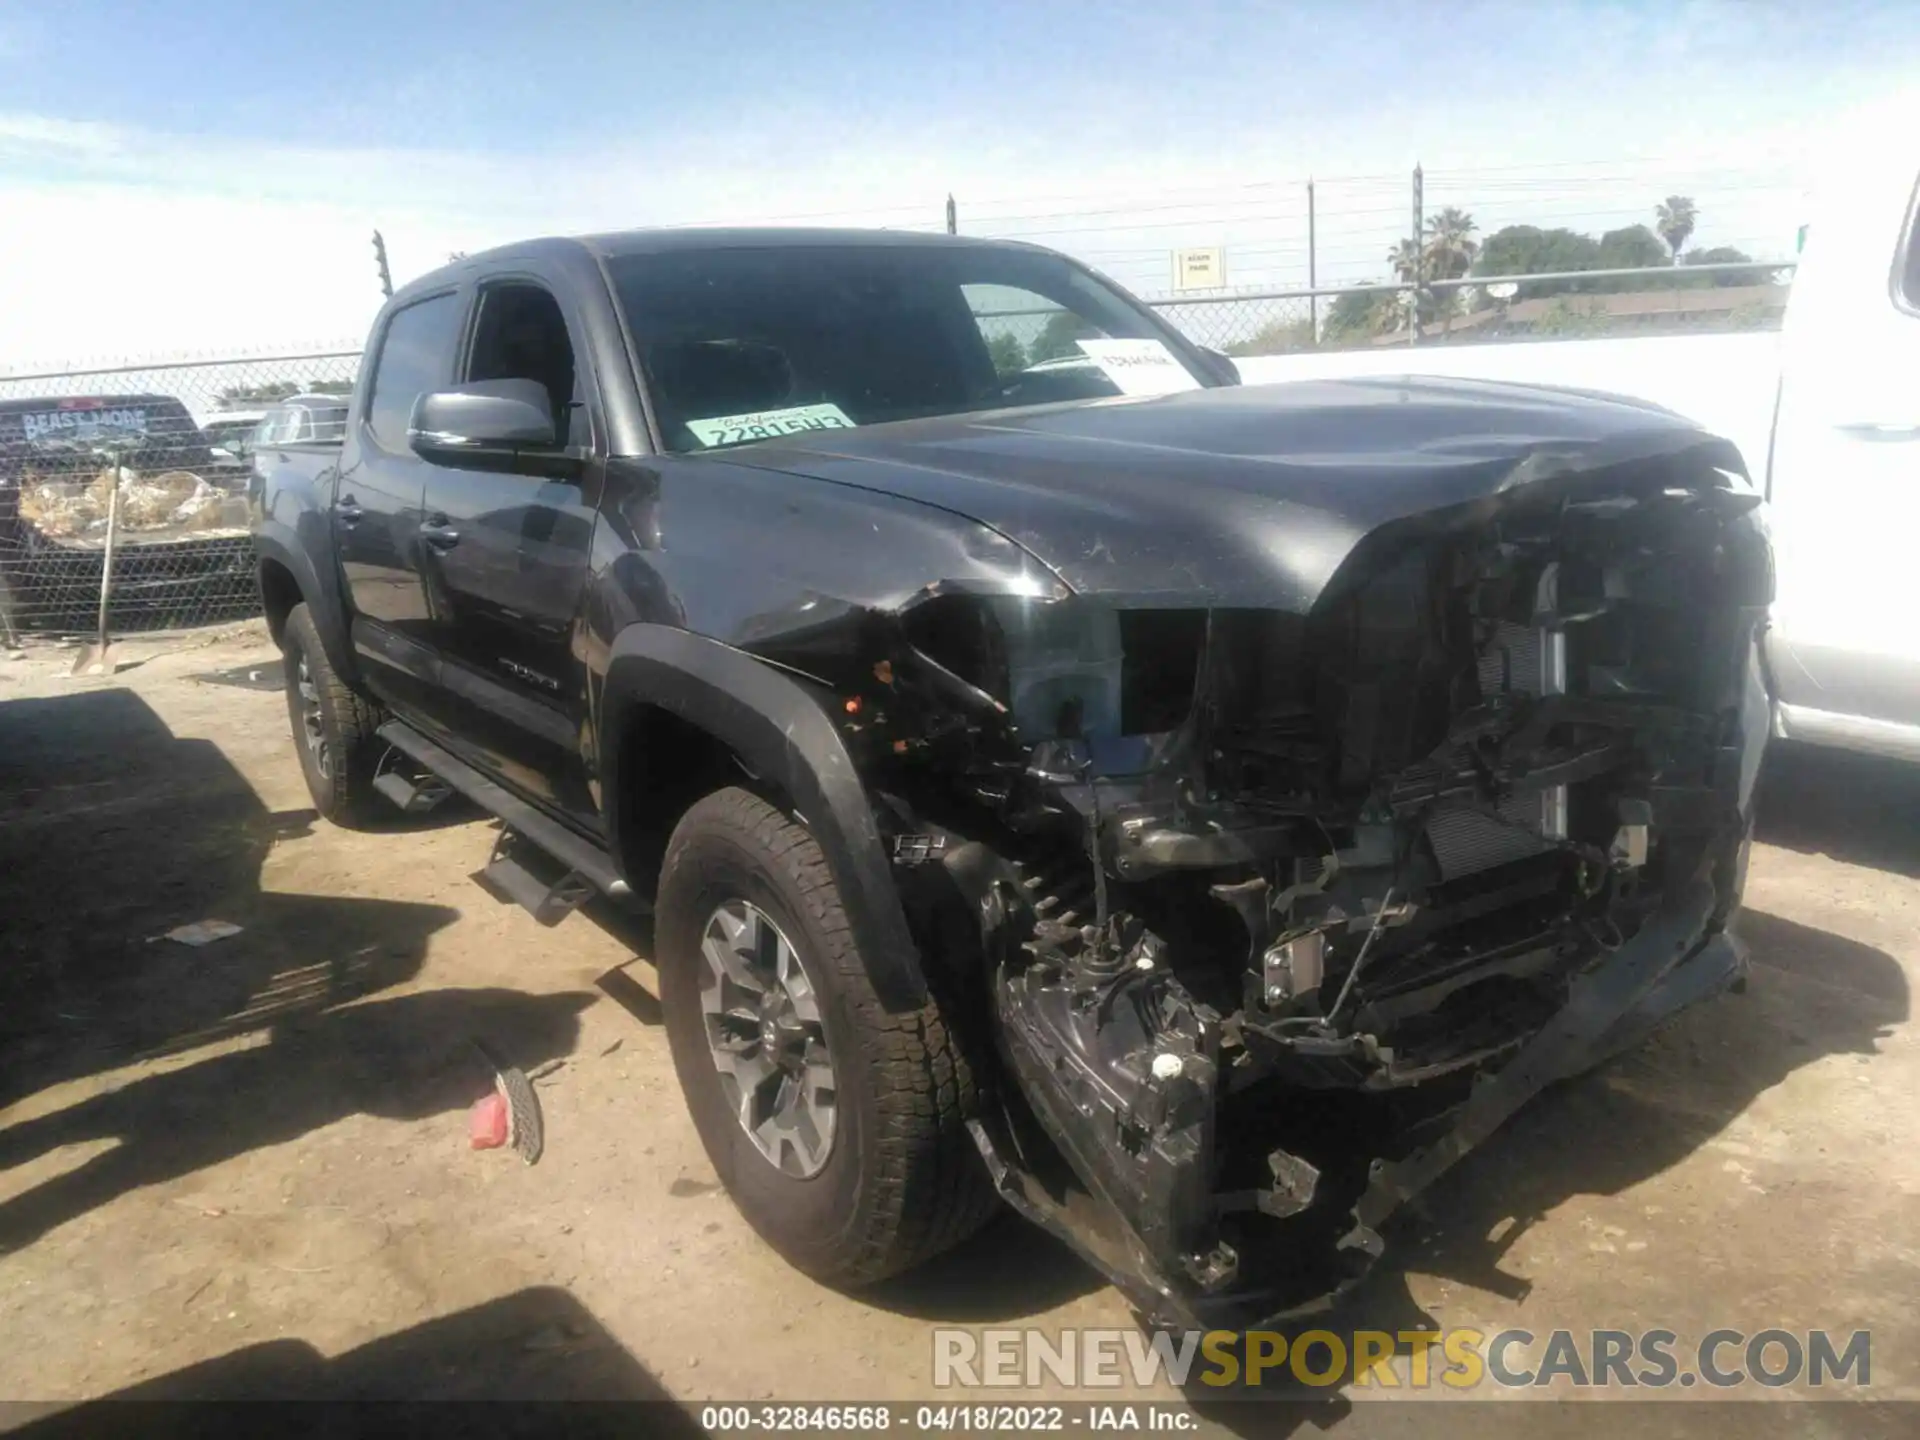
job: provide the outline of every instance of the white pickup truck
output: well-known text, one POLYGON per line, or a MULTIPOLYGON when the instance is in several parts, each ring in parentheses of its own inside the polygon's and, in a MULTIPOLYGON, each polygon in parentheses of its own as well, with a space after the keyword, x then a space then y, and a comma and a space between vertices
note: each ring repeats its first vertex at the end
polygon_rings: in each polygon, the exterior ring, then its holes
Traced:
POLYGON ((1445 346, 1239 359, 1245 383, 1369 374, 1435 374, 1552 384, 1631 395, 1658 403, 1736 441, 1769 501, 1778 575, 1768 655, 1775 695, 1775 732, 1782 737, 1920 761, 1920 609, 1914 599, 1920 574, 1920 237, 1915 234, 1920 145, 1910 124, 1882 132, 1871 146, 1855 142, 1827 169, 1812 214, 1781 333, 1445 346))

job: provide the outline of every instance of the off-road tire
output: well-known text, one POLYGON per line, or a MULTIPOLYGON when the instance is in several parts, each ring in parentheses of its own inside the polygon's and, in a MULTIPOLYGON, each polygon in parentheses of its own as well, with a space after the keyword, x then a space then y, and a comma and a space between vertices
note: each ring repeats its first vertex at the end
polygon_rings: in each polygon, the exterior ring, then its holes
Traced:
POLYGON ((669 841, 657 895, 655 937, 662 1007, 675 1066, 699 1135, 718 1176, 749 1223, 787 1261, 822 1282, 846 1288, 868 1284, 907 1270, 967 1238, 995 1213, 998 1202, 965 1125, 977 1100, 976 1076, 936 1000, 911 1013, 889 1015, 877 1000, 822 850, 804 825, 753 792, 733 787, 709 795, 689 808, 669 841), (781 1171, 760 1152, 726 1104, 706 1032, 699 991, 703 929, 718 906, 728 899, 745 899, 770 917, 794 946, 818 999, 837 1086, 836 1135, 822 1170, 805 1180, 781 1171))
POLYGON ((306 603, 294 606, 283 627, 281 641, 287 701, 295 751, 316 810, 329 821, 350 829, 371 828, 391 808, 371 787, 378 762, 387 745, 374 734, 381 720, 378 707, 352 690, 338 675, 328 658, 306 603), (306 738, 306 702, 300 691, 300 667, 303 659, 318 702, 318 717, 328 756, 325 767, 306 738))

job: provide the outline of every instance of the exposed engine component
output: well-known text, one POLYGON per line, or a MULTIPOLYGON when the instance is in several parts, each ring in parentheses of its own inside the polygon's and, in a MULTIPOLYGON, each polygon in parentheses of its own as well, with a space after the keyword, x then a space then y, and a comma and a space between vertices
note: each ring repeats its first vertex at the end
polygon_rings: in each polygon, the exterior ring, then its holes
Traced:
MULTIPOLYGON (((1367 1186, 1286 1142, 1306 1090, 1425 1115, 1396 1145, 1464 1113, 1448 1078, 1503 1073, 1546 1034, 1597 957, 1629 954, 1683 892, 1737 863, 1742 703, 1765 586, 1744 499, 1710 483, 1680 487, 1644 477, 1381 548, 1310 612, 1125 609, 1086 602, 944 596, 907 615, 848 726, 882 747, 901 820, 895 863, 942 867, 971 913, 1004 1061, 1020 1083, 1003 1128, 976 1132, 1008 1193, 1169 1314, 1191 1317, 1244 1292, 1244 1254, 1277 1243, 1263 1226, 1324 1225, 1367 1186), (1019 1178, 1037 1134, 1120 1227, 1095 1241, 1019 1178)), ((1375 1253, 1375 1192, 1341 1225, 1346 1250, 1375 1253)))

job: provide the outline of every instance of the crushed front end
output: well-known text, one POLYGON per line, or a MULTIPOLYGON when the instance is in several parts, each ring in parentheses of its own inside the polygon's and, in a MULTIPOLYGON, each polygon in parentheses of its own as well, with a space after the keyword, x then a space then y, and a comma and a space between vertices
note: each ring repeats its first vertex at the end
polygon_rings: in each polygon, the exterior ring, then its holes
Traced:
POLYGON ((1743 968, 1728 927, 1743 885, 1752 789, 1768 727, 1757 645, 1772 587, 1770 553, 1752 489, 1696 458, 1661 457, 1502 490, 1487 501, 1384 526, 1355 548, 1308 611, 928 593, 878 626, 843 689, 844 727, 884 813, 900 885, 938 983, 994 1039, 1002 1084, 974 1131, 1003 1194, 1098 1264, 1156 1320, 1239 1325, 1321 1301, 1381 1252, 1378 1224, 1540 1089, 1632 1044, 1683 1005, 1723 990, 1743 968))

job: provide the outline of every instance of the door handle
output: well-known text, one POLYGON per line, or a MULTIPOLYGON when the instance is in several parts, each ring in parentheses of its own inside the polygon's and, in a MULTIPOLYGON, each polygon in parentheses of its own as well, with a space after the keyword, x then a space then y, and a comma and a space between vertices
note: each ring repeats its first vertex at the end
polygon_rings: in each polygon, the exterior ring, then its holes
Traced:
POLYGON ((460 538, 459 532, 446 521, 443 516, 421 523, 419 534, 426 543, 437 549, 444 550, 453 548, 458 542, 460 538))
POLYGON ((347 496, 336 502, 333 508, 336 515, 343 525, 350 526, 358 523, 363 517, 364 511, 353 497, 347 496))
POLYGON ((1853 438, 1869 441, 1907 441, 1920 440, 1920 422, 1908 421, 1861 421, 1836 424, 1835 429, 1853 438))

